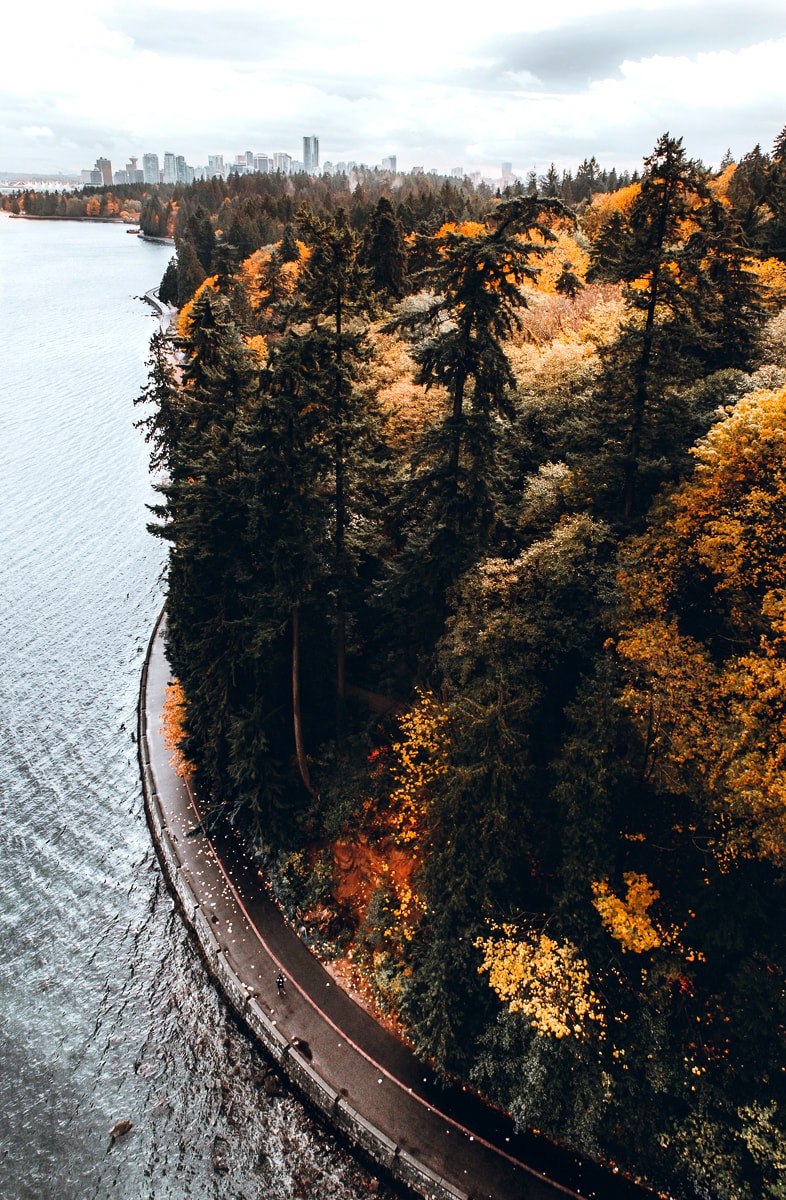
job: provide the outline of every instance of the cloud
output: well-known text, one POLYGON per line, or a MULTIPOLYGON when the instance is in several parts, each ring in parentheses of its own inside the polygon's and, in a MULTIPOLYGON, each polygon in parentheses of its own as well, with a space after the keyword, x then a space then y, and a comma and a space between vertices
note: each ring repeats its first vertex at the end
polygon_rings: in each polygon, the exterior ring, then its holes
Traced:
POLYGON ((30 138, 54 138, 53 130, 47 126, 37 125, 24 127, 22 131, 23 136, 30 138))
POLYGON ((729 0, 708 7, 702 4, 673 5, 655 10, 639 9, 594 14, 551 29, 490 40, 479 47, 479 53, 492 61, 468 76, 473 86, 525 88, 537 84, 550 91, 580 92, 593 81, 619 77, 622 63, 658 56, 693 56, 701 52, 735 50, 786 35, 786 8, 781 4, 754 2, 744 6, 729 0))
POLYGON ((232 8, 210 11, 167 8, 128 7, 116 12, 108 20, 113 30, 130 39, 136 49, 161 56, 233 63, 262 62, 270 60, 295 43, 298 38, 298 27, 294 20, 267 13, 232 8))

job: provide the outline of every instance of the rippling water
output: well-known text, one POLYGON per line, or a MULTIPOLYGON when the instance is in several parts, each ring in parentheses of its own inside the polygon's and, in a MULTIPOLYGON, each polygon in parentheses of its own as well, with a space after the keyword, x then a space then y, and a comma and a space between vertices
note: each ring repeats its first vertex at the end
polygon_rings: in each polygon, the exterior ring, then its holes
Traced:
POLYGON ((163 886, 145 822, 132 732, 143 651, 162 598, 162 548, 146 533, 147 449, 133 422, 132 400, 144 382, 146 349, 155 319, 138 297, 159 281, 172 250, 131 237, 120 226, 24 221, 0 217, 0 650, 0 1195, 6 1200, 285 1198, 310 1195, 339 1200, 366 1196, 375 1182, 287 1096, 268 1098, 259 1086, 266 1063, 233 1023, 214 991, 163 886), (109 1131, 119 1118, 133 1121, 131 1134, 110 1147, 109 1131))

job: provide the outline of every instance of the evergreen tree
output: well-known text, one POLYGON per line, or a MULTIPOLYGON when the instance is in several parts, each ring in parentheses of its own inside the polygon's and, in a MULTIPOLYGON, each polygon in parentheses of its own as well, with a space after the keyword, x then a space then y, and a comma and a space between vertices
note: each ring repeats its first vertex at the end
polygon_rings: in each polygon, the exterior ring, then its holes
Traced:
POLYGON ((176 306, 178 301, 178 270, 177 257, 171 258, 162 278, 158 291, 158 296, 162 303, 174 305, 176 306))
POLYGON ((181 241, 177 253, 177 296, 176 301, 177 307, 181 308, 191 299, 198 288, 206 278, 204 270, 193 246, 190 241, 181 241))
POLYGON ((428 431, 413 457, 411 472, 402 496, 400 520, 408 538, 394 566, 391 597, 398 604, 417 604, 417 629, 432 637, 444 616, 445 591, 488 539, 496 521, 498 464, 497 417, 511 414, 514 377, 502 342, 519 324, 518 311, 527 304, 521 286, 538 278, 535 263, 555 237, 544 216, 571 218, 559 201, 526 196, 499 205, 488 228, 465 233, 451 228, 432 239, 434 264, 422 271, 417 281, 427 289, 423 299, 395 320, 393 325, 418 339, 412 354, 418 366, 418 383, 444 388, 448 406, 441 423, 428 431))
POLYGON ((360 243, 341 209, 333 221, 320 221, 306 210, 299 215, 299 226, 311 253, 300 275, 295 315, 310 326, 309 355, 319 367, 324 420, 323 435, 330 446, 332 475, 334 616, 336 632, 336 688, 340 730, 343 724, 344 699, 346 692, 346 631, 352 579, 357 567, 357 549, 348 537, 353 504, 359 499, 358 485, 364 472, 372 470, 375 453, 370 443, 374 441, 372 414, 362 409, 357 383, 362 363, 367 355, 363 316, 368 306, 367 273, 359 262, 360 243))
POLYGON ((202 205, 198 205, 194 211, 187 217, 187 239, 191 244, 205 276, 211 273, 216 240, 212 223, 209 214, 202 205))
POLYGON ((297 242, 295 231, 293 225, 289 223, 284 228, 282 239, 277 248, 278 258, 280 262, 297 262, 300 258, 300 251, 297 242))
POLYGON ((245 615, 244 590, 250 575, 246 537, 246 474, 245 425, 258 389, 258 365, 232 322, 227 302, 208 287, 194 304, 192 328, 177 401, 176 418, 160 430, 166 439, 160 451, 168 468, 168 479, 158 487, 165 501, 154 510, 161 521, 152 530, 170 542, 167 641, 172 665, 186 694, 186 755, 198 764, 200 780, 212 798, 233 814, 240 800, 231 786, 233 762, 233 728, 237 711, 246 704, 250 676, 249 649, 255 643, 245 615))
POLYGON ((686 434, 685 418, 679 416, 677 385, 693 382, 703 368, 741 365, 760 317, 752 277, 745 271, 733 224, 710 194, 704 169, 687 158, 681 141, 664 134, 647 160, 640 190, 624 216, 612 217, 613 227, 600 240, 604 246, 617 237, 617 248, 605 264, 596 257, 595 276, 620 279, 626 284, 625 299, 629 314, 617 342, 602 352, 601 404, 598 416, 606 446, 602 456, 614 473, 620 472, 622 519, 630 521, 636 507, 644 507, 658 477, 654 476, 640 496, 640 467, 645 459, 655 463, 664 456, 664 436, 678 445, 682 422, 683 452, 698 433, 686 434))
POLYGON ((406 291, 406 252, 402 228, 387 197, 382 196, 378 202, 365 235, 361 262, 370 270, 371 286, 388 299, 400 299, 406 291))

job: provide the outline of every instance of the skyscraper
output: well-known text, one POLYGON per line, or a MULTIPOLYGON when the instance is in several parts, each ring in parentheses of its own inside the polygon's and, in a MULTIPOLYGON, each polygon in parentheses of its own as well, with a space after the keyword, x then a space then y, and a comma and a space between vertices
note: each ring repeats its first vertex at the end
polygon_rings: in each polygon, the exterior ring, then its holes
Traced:
POLYGON ((103 156, 96 159, 95 170, 101 174, 101 182, 106 186, 111 186, 113 181, 112 178, 112 170, 111 161, 103 156))
POLYGON ((176 163, 176 155, 172 152, 164 152, 163 182, 166 184, 174 184, 177 182, 176 163))
POLYGON ((316 174, 319 168, 319 140, 317 136, 303 136, 303 161, 305 173, 316 174))
POLYGON ((145 153, 143 156, 143 175, 145 184, 158 184, 160 181, 160 172, 158 155, 154 153, 145 153))

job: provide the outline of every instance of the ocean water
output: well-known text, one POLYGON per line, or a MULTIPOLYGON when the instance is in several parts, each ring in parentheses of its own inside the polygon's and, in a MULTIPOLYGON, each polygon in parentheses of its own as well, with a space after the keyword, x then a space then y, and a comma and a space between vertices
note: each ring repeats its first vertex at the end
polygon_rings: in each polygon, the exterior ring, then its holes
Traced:
POLYGON ((6 1200, 157 1200, 321 1197, 325 1200, 354 1200, 376 1189, 376 1182, 288 1093, 268 1098, 260 1083, 268 1064, 228 1014, 209 980, 164 886, 146 826, 133 737, 138 685, 144 650, 163 597, 163 547, 145 529, 151 495, 145 442, 134 424, 133 400, 146 379, 144 361, 156 318, 139 297, 159 281, 172 250, 128 235, 123 226, 14 220, 0 214, 0 935, 0 1195, 6 1200), (109 1132, 118 1119, 134 1123, 130 1133, 113 1144, 109 1132))

